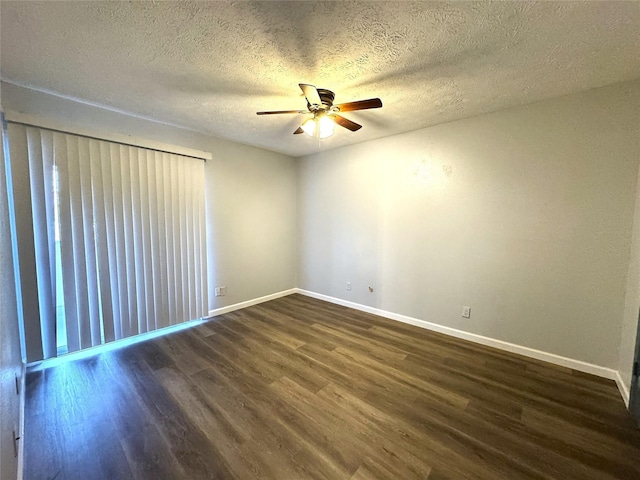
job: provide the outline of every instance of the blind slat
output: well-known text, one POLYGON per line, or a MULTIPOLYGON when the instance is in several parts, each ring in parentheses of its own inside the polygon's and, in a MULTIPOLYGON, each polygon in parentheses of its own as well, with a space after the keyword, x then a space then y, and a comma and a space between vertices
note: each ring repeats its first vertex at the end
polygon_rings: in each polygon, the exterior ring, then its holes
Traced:
POLYGON ((72 322, 76 323, 79 337, 79 349, 87 348, 92 346, 91 331, 89 290, 87 271, 87 264, 89 260, 85 246, 84 236, 86 232, 85 228, 85 218, 82 197, 82 173, 80 167, 80 155, 79 138, 66 136, 68 170, 67 170, 70 201, 71 229, 71 239, 74 262, 73 266, 62 264, 63 272, 66 268, 73 270, 75 289, 75 299, 77 310, 75 318, 68 319, 67 323, 72 322))
POLYGON ((181 281, 181 293, 180 297, 182 306, 181 314, 180 318, 185 319, 189 317, 189 309, 188 261, 188 246, 186 234, 187 226, 186 204, 185 163, 177 161, 179 176, 179 211, 180 225, 179 229, 180 239, 181 267, 180 271, 181 275, 176 281, 181 281))
POLYGON ((205 209, 206 201, 206 192, 204 175, 202 175, 202 181, 197 183, 198 194, 197 201, 199 216, 199 251, 200 261, 199 280, 201 285, 199 297, 200 301, 199 310, 203 316, 207 316, 209 307, 208 296, 208 263, 206 237, 206 213, 205 209))
POLYGON ((39 302, 30 301, 25 299, 37 298, 38 284, 36 274, 35 241, 33 231, 33 215, 31 195, 31 182, 29 172, 28 148, 26 130, 24 126, 9 124, 8 129, 9 145, 8 172, 8 180, 12 185, 13 222, 17 260, 17 269, 19 277, 17 284, 17 294, 22 299, 19 313, 23 323, 27 358, 43 359, 43 342, 40 318, 39 302))
POLYGON ((132 196, 131 166, 135 161, 129 147, 125 147, 121 146, 121 172, 123 204, 123 228, 125 235, 124 243, 126 259, 127 289, 126 297, 128 305, 128 316, 125 317, 126 321, 126 337, 138 334, 138 303, 136 283, 136 273, 135 264, 136 258, 134 234, 134 212, 132 196))
POLYGON ((59 210, 59 229, 62 272, 61 272, 63 291, 67 344, 69 351, 76 351, 80 349, 80 341, 76 297, 76 277, 74 272, 75 260, 73 241, 71 205, 71 199, 69 181, 69 168, 66 139, 64 134, 54 133, 54 157, 58 174, 59 210))
POLYGON ((167 261, 165 223, 164 198, 164 178, 163 174, 164 154, 155 157, 157 157, 153 163, 153 169, 155 173, 155 188, 153 194, 155 197, 155 206, 153 224, 155 228, 154 234, 157 241, 154 241, 154 250, 153 257, 155 270, 154 271, 154 281, 156 281, 155 299, 156 307, 156 324, 159 329, 168 325, 168 300, 167 277, 167 261))
POLYGON ((152 250, 151 225, 150 212, 151 206, 149 193, 151 180, 148 167, 149 159, 152 152, 141 150, 139 155, 140 210, 141 214, 140 226, 141 230, 142 258, 143 263, 142 276, 145 289, 145 327, 146 331, 155 330, 155 311, 154 306, 155 298, 153 282, 152 250))
MULTIPOLYGON (((111 168, 111 188, 113 204, 113 212, 112 223, 107 224, 109 238, 113 239, 113 248, 110 257, 110 269, 112 277, 117 270, 117 283, 112 281, 112 294, 114 310, 119 312, 118 318, 119 322, 114 324, 114 328, 117 339, 130 337, 129 318, 128 285, 127 278, 127 261, 125 241, 125 215, 124 198, 122 182, 122 159, 123 149, 115 144, 109 144, 109 156, 103 159, 111 168)), ((106 192, 109 186, 104 182, 106 192)), ((106 217, 110 218, 108 211, 106 217)))
POLYGON ((170 279, 175 301, 175 309, 171 324, 179 322, 182 317, 182 287, 183 283, 180 276, 181 268, 181 244, 180 231, 179 186, 179 172, 178 165, 174 157, 170 154, 171 171, 170 175, 171 187, 171 198, 170 196, 172 214, 171 217, 173 241, 173 250, 172 254, 174 266, 173 275, 170 279))
POLYGON ((138 149, 131 147, 129 148, 130 156, 131 192, 133 232, 133 241, 135 264, 134 268, 135 276, 135 285, 137 292, 135 296, 137 303, 137 312, 136 333, 143 333, 147 331, 146 316, 146 291, 144 265, 144 247, 142 235, 142 225, 144 221, 142 217, 140 167, 142 152, 138 149))
POLYGON ((50 246, 54 240, 48 227, 51 219, 52 209, 48 208, 46 199, 52 192, 52 157, 47 155, 47 150, 43 150, 43 140, 38 129, 26 128, 32 203, 34 240, 35 254, 38 283, 38 296, 43 355, 46 357, 55 355, 56 345, 55 276, 52 277, 52 270, 55 274, 55 258, 51 254, 50 246))
POLYGON ((111 173, 110 168, 103 168, 103 152, 105 148, 104 142, 90 141, 91 153, 90 158, 92 175, 93 204, 96 232, 96 258, 100 290, 101 320, 102 333, 106 342, 115 340, 115 328, 116 318, 112 296, 112 277, 117 278, 117 270, 113 272, 110 270, 108 229, 107 210, 107 202, 111 203, 111 198, 106 198, 104 184, 111 184, 111 173))
MULTIPOLYGON (((94 211, 94 194, 91 180, 92 176, 91 165, 90 140, 85 138, 78 138, 78 154, 80 174, 81 198, 83 225, 82 237, 77 241, 84 241, 84 251, 86 259, 86 269, 79 281, 85 280, 89 317, 88 315, 90 339, 90 346, 101 345, 101 324, 96 257, 96 245, 94 211)), ((84 324, 86 319, 80 319, 84 324)))

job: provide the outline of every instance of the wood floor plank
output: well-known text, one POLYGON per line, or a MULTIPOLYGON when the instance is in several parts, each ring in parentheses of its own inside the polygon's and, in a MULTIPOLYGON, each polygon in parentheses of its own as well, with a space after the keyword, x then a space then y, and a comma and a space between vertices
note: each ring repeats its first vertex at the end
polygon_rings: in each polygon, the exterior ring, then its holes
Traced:
POLYGON ((282 342, 278 342, 258 331, 251 332, 253 335, 247 335, 248 329, 244 328, 238 323, 229 322, 225 323, 221 322, 232 341, 236 341, 244 340, 252 353, 251 357, 262 364, 269 364, 273 366, 284 376, 289 377, 312 392, 316 392, 327 384, 327 380, 313 371, 300 364, 295 357, 294 350, 303 345, 298 343, 295 347, 290 346, 282 342))
POLYGON ((640 476, 640 430, 626 409, 612 381, 479 345, 300 295, 292 295, 220 316, 190 329, 92 357, 27 374, 25 428, 25 479, 238 479, 451 480, 466 479, 489 480, 638 480, 640 476))

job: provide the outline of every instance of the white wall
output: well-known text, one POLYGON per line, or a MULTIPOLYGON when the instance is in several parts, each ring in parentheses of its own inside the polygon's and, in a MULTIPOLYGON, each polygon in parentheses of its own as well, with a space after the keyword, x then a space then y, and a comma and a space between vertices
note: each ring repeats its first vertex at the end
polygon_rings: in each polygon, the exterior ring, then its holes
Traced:
POLYGON ((317 154, 299 160, 298 215, 299 229, 298 284, 300 288, 617 370, 640 149, 638 148, 640 95, 639 81, 585 92, 317 154), (460 318, 463 304, 472 307, 471 319, 460 318), (344 290, 347 280, 353 283, 353 291, 344 290), (416 168, 424 161, 422 172, 416 175, 416 168))
POLYGON ((0 480, 16 479, 19 460, 14 456, 13 431, 20 437, 19 397, 16 392, 15 383, 15 376, 21 377, 22 364, 18 320, 18 314, 15 290, 12 249, 10 230, 8 201, 5 171, 5 161, 2 145, 2 133, 0 132, 0 284, 0 480))
MULTIPOLYGON (((624 313, 622 325, 618 370, 626 390, 625 394, 628 395, 631 383, 633 362, 635 353, 636 338, 638 330, 638 317, 640 310, 640 187, 636 192, 634 221, 630 264, 629 262, 624 313)), ((640 150, 640 134, 630 141, 640 150)), ((640 186, 640 175, 637 182, 640 186)), ((640 123, 640 120, 636 119, 636 123, 640 123)))
POLYGON ((6 111, 14 111, 105 132, 120 133, 190 148, 212 152, 214 158, 206 164, 208 215, 208 238, 210 309, 223 307, 295 287, 296 203, 296 173, 295 160, 290 157, 123 114, 9 84, 2 83, 2 104, 6 111), (213 292, 216 285, 227 285, 227 295, 215 298, 213 292))
POLYGON ((218 308, 284 290, 294 286, 583 361, 629 373, 633 334, 640 295, 640 278, 633 288, 631 280, 640 269, 640 253, 629 264, 635 187, 638 173, 640 82, 630 82, 304 157, 297 162, 289 157, 79 103, 8 84, 2 84, 2 101, 5 109, 212 152, 215 159, 207 164, 211 285, 210 308, 218 308), (213 286, 227 284, 227 297, 213 298, 213 286), (459 317, 462 304, 473 307, 470 321, 459 317), (627 312, 624 316, 626 277, 632 290, 627 293, 627 312), (354 284, 351 293, 344 289, 347 280, 354 284), (426 173, 414 174, 423 161, 426 173))

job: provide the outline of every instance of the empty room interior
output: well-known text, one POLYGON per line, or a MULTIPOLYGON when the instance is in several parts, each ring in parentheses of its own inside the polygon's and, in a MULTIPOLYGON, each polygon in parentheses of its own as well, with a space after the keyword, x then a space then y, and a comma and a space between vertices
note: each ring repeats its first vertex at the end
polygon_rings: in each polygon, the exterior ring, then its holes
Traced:
POLYGON ((640 411, 638 318, 640 305, 640 1, 457 2, 205 1, 0 1, 0 245, 0 479, 228 479, 631 480, 640 478, 640 411))

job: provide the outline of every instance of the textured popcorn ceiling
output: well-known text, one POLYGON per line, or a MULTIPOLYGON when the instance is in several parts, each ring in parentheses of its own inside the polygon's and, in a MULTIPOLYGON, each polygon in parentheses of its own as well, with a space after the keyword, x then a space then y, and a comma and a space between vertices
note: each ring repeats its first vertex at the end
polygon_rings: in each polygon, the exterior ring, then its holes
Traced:
POLYGON ((640 2, 624 2, 260 2, 1 2, 1 76, 4 80, 295 156, 318 151, 317 142, 304 135, 292 135, 303 116, 256 116, 257 110, 300 109, 306 106, 297 84, 302 82, 333 90, 338 103, 379 96, 385 105, 382 109, 344 114, 365 127, 354 133, 338 127, 334 136, 322 141, 321 150, 356 143, 486 112, 640 77, 640 2))

